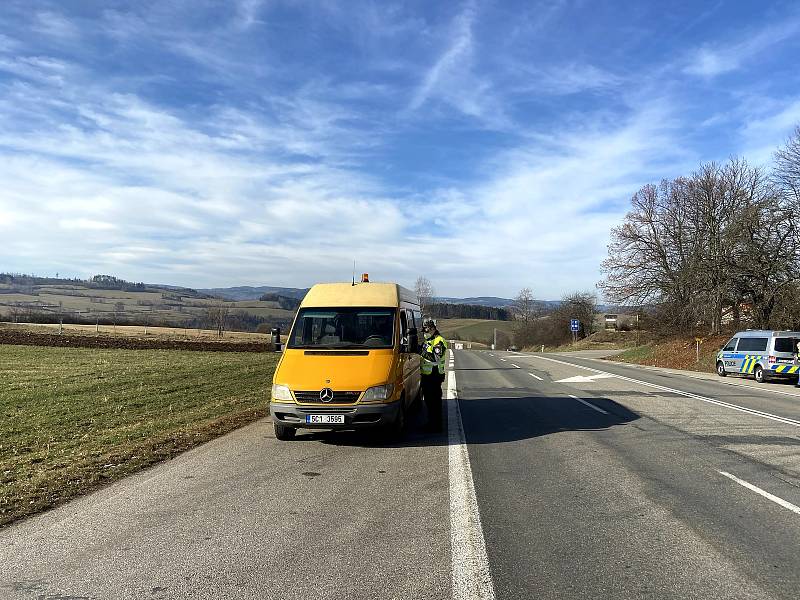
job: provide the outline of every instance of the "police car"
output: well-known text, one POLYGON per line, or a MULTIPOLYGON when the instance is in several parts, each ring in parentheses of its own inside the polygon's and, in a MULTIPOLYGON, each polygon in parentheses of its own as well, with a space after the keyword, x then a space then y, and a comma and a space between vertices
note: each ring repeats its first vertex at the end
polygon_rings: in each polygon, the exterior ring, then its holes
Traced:
POLYGON ((717 375, 724 377, 729 374, 752 376, 760 383, 770 378, 787 377, 797 377, 800 369, 797 358, 797 344, 800 340, 800 331, 748 330, 736 333, 718 353, 716 364, 717 375))

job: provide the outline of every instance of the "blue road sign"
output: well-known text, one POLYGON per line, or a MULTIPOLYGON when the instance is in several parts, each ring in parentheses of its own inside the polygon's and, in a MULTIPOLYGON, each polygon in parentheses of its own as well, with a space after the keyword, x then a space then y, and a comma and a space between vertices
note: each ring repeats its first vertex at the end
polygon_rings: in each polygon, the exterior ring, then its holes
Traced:
POLYGON ((577 319, 571 319, 570 327, 572 332, 578 332, 580 329, 580 321, 577 319))

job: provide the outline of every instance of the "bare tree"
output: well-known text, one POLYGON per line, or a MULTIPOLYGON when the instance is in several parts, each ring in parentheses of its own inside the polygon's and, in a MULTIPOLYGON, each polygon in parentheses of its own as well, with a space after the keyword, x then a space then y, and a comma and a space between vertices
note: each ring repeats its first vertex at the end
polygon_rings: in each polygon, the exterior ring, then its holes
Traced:
POLYGON ((795 127, 794 131, 784 146, 777 151, 774 156, 775 164, 773 176, 780 189, 786 194, 791 196, 794 205, 800 204, 800 125, 795 127))
POLYGON ((517 295, 514 299, 512 305, 512 311, 516 319, 525 324, 530 323, 538 315, 538 304, 534 298, 532 290, 525 286, 517 295))
POLYGON ((230 305, 222 300, 213 304, 207 306, 204 312, 204 318, 209 327, 210 328, 216 330, 218 337, 223 337, 226 329, 230 310, 230 305))
POLYGON ((421 307, 423 313, 427 313, 433 303, 436 292, 430 280, 427 277, 421 276, 417 278, 415 285, 415 292, 421 307))
POLYGON ((570 329, 570 323, 572 319, 576 319, 580 321, 581 329, 579 333, 580 337, 585 337, 594 333, 595 324, 595 320, 597 313, 597 298, 592 292, 574 292, 563 296, 560 305, 553 311, 552 318, 556 321, 555 326, 558 332, 561 332, 562 339, 567 336, 570 329))
POLYGON ((599 285, 607 299, 625 305, 657 304, 661 322, 680 329, 690 329, 702 324, 708 325, 712 333, 720 333, 725 306, 732 306, 736 315, 741 302, 751 303, 756 326, 767 327, 771 323, 777 295, 786 286, 800 277, 800 236, 794 210, 788 194, 782 193, 760 169, 751 167, 742 159, 732 159, 722 167, 713 163, 703 165, 690 176, 643 187, 632 199, 632 208, 622 225, 612 229, 608 258, 601 264, 606 277, 599 285))
POLYGON ((698 267, 698 254, 695 240, 698 227, 696 216, 689 213, 689 181, 682 179, 672 181, 663 180, 659 186, 645 185, 631 199, 632 208, 621 225, 611 229, 611 242, 608 247, 608 257, 600 264, 606 278, 598 285, 608 300, 622 305, 669 304, 675 307, 671 320, 678 326, 692 322, 691 309, 695 287, 693 279, 698 267))

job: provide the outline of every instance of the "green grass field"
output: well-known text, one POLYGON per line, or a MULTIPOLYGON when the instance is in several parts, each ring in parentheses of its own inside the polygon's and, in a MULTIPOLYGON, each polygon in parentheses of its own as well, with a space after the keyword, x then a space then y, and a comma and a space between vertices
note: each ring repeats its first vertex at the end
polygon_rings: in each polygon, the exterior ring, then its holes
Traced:
POLYGON ((202 352, 163 350, 108 350, 0 345, 0 526, 44 509, 167 458, 265 415, 277 354, 202 352))
POLYGON ((512 336, 515 323, 510 321, 485 320, 475 319, 439 319, 437 322, 438 328, 445 338, 480 342, 488 344, 492 343, 494 328, 508 336, 512 336))

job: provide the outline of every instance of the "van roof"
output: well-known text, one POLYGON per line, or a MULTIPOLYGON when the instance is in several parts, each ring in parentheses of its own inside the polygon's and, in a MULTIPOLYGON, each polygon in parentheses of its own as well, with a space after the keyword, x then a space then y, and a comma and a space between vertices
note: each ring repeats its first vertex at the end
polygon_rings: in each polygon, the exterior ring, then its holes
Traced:
POLYGON ((413 292, 395 283, 384 283, 373 282, 369 283, 322 283, 313 285, 301 303, 300 307, 315 307, 319 308, 328 307, 352 306, 361 307, 398 307, 401 301, 410 303, 418 306, 418 302, 413 292))
POLYGON ((747 330, 738 332, 732 337, 800 337, 800 332, 787 330, 747 330))

